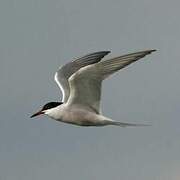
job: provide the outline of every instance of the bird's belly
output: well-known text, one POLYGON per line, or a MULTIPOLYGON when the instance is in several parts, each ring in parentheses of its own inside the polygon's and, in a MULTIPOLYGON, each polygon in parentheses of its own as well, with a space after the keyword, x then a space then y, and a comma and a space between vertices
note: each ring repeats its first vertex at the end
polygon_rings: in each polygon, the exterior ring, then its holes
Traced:
POLYGON ((64 112, 62 116, 60 120, 59 118, 58 121, 62 121, 63 122, 77 125, 82 126, 98 126, 103 125, 103 121, 100 119, 99 115, 92 112, 86 111, 87 110, 77 109, 68 109, 65 111, 64 112))

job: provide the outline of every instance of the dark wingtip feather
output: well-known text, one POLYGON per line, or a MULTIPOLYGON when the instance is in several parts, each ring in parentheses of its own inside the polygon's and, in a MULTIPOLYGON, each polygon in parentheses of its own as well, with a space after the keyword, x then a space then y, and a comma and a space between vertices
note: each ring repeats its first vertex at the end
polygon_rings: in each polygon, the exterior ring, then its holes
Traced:
POLYGON ((112 52, 110 51, 101 51, 104 52, 106 54, 108 54, 112 52))
POLYGON ((153 50, 147 50, 148 55, 149 54, 158 50, 154 49, 151 49, 153 50))

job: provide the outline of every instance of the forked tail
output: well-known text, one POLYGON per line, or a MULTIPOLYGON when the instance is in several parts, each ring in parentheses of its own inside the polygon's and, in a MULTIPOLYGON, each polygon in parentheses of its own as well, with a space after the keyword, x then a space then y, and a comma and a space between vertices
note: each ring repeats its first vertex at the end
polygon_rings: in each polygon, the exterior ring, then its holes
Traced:
POLYGON ((131 123, 127 123, 116 121, 108 121, 108 123, 107 121, 108 125, 114 125, 122 127, 129 127, 127 126, 132 127, 139 127, 152 126, 148 124, 137 124, 131 123))

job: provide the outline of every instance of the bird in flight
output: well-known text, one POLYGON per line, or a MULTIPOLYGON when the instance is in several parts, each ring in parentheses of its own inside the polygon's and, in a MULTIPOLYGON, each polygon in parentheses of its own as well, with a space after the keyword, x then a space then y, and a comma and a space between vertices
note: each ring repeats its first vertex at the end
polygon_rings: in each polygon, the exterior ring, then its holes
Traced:
POLYGON ((102 81, 109 77, 112 74, 132 63, 138 60, 155 51, 156 50, 145 50, 147 51, 142 51, 120 56, 106 60, 102 61, 103 57, 110 53, 110 51, 105 51, 95 52, 76 59, 74 61, 70 62, 59 68, 59 69, 55 74, 54 78, 57 84, 62 92, 62 102, 50 102, 44 105, 41 110, 31 116, 31 118, 39 115, 44 114, 55 120, 66 123, 82 126, 100 126, 113 125, 122 127, 131 126, 145 126, 145 124, 136 124, 117 121, 111 119, 101 114, 100 106, 101 94, 102 81))

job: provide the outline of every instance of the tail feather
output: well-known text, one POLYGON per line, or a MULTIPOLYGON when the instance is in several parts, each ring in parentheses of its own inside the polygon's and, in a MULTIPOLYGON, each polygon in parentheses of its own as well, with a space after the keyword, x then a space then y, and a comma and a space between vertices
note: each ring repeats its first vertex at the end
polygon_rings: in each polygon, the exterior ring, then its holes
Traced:
POLYGON ((132 127, 141 127, 150 126, 152 125, 146 124, 137 124, 131 123, 127 123, 116 121, 109 121, 108 124, 110 125, 114 125, 122 127, 129 127, 127 126, 132 127))

